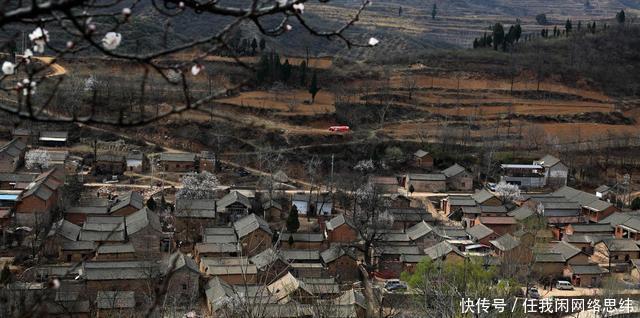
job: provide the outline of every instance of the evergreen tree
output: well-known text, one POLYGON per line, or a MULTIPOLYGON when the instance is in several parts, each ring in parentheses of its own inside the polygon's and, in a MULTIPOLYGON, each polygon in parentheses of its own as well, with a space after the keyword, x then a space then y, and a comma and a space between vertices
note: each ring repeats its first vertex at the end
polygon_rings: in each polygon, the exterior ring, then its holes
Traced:
POLYGON ((479 42, 477 38, 474 38, 473 44, 473 48, 475 49, 478 48, 479 44, 479 42))
POLYGON ((293 236, 294 235, 290 234, 288 240, 288 242, 289 246, 293 246, 294 242, 293 236))
POLYGON ((515 42, 519 42, 520 39, 522 34, 522 29, 520 23, 518 23, 515 25, 514 34, 514 38, 515 42))
POLYGON ((287 231, 290 233, 296 233, 300 226, 300 223, 298 217, 298 211, 296 206, 292 205, 289 215, 286 222, 287 231))
POLYGON ((155 211, 157 209, 157 205, 155 201, 151 195, 147 201, 146 203, 147 207, 148 208, 153 211, 155 211))
POLYGON ((579 21, 577 27, 577 31, 580 32, 582 27, 581 21, 579 21))
POLYGON ((256 50, 258 46, 258 44, 255 38, 253 38, 253 40, 251 42, 252 55, 255 55, 256 54, 256 50))
POLYGON ((565 25, 565 33, 567 36, 571 33, 572 29, 572 24, 571 20, 567 19, 565 25))
POLYGON ((493 27, 493 46, 494 50, 498 50, 498 46, 502 44, 505 38, 505 36, 504 29, 501 23, 496 23, 493 27))
POLYGON ((4 266, 0 272, 0 284, 5 284, 9 283, 11 278, 11 274, 10 269, 8 263, 5 263, 4 266))
POLYGON ((433 20, 434 20, 437 14, 437 7, 436 3, 434 3, 432 8, 431 15, 433 20))
POLYGON ((287 58, 281 68, 281 75, 282 81, 286 83, 289 79, 291 74, 291 66, 287 58))
POLYGON ((264 38, 261 38, 259 43, 260 51, 264 51, 266 47, 266 42, 264 38))
POLYGON ((307 66, 305 61, 302 61, 300 65, 300 85, 302 86, 306 86, 306 76, 307 66))
POLYGON ((265 54, 262 54, 256 73, 258 86, 266 83, 269 75, 269 55, 265 54))
POLYGON ((640 197, 636 197, 631 203, 631 209, 634 210, 640 210, 640 197))
POLYGON ((596 22, 594 21, 592 25, 591 33, 592 32, 594 34, 596 33, 597 29, 596 22))
POLYGON ((554 26, 553 32, 553 36, 556 37, 558 36, 558 30, 557 26, 554 26))
POLYGON ((414 188, 413 184, 410 184, 409 189, 410 194, 413 194, 415 192, 415 188, 414 188))
POLYGON ((402 6, 400 6, 398 10, 398 16, 402 16, 402 6))
POLYGON ((318 86, 317 79, 317 75, 315 71, 313 74, 311 83, 309 87, 309 93, 311 94, 312 98, 312 104, 313 102, 314 104, 316 95, 320 89, 318 86))
POLYGON ((621 10, 620 12, 616 14, 616 19, 620 24, 624 24, 626 18, 624 10, 621 10))

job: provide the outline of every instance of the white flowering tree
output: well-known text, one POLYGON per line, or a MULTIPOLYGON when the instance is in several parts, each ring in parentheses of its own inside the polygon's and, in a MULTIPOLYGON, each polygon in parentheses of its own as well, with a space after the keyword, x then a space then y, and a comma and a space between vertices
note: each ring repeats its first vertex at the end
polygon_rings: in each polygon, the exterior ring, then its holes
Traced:
POLYGON ((372 171, 375 169, 375 165, 373 161, 374 160, 368 159, 370 160, 362 160, 358 161, 354 167, 354 170, 364 173, 367 173, 372 171))
POLYGON ((345 211, 345 218, 357 231, 363 243, 360 247, 365 256, 366 265, 371 267, 373 256, 371 252, 376 242, 380 241, 384 235, 392 226, 394 222, 394 218, 392 214, 388 212, 389 200, 371 183, 366 183, 356 190, 352 195, 353 204, 351 210, 345 211))
POLYGON ((496 195, 503 203, 508 203, 512 202, 521 198, 521 191, 518 185, 506 183, 507 182, 501 182, 496 185, 495 189, 496 195))
POLYGON ((47 150, 39 149, 34 149, 26 153, 25 158, 25 167, 28 169, 39 169, 41 172, 49 167, 51 163, 51 156, 47 150))
POLYGON ((188 199, 214 199, 215 190, 220 184, 220 183, 216 176, 208 172, 205 171, 201 173, 194 173, 186 174, 182 179, 183 186, 176 194, 176 200, 188 199))
MULTIPOLYGON (((340 40, 348 47, 370 47, 378 45, 379 40, 373 37, 357 42, 348 32, 371 1, 360 0, 355 3, 349 16, 341 22, 330 27, 313 19, 321 20, 325 11, 319 10, 313 15, 308 15, 307 0, 270 0, 220 1, 168 0, 151 1, 125 0, 98 3, 86 0, 53 0, 49 1, 5 1, 0 12, 0 28, 5 36, 0 39, 0 48, 10 48, 11 57, 1 60, 0 91, 16 94, 17 104, 0 105, 0 110, 23 118, 40 121, 98 123, 125 126, 142 125, 187 110, 208 104, 211 100, 227 96, 233 90, 246 84, 249 77, 236 85, 210 90, 206 96, 193 97, 190 88, 196 81, 192 78, 201 74, 208 57, 228 51, 234 36, 242 28, 252 28, 266 37, 277 37, 289 32, 305 32, 315 37, 340 40), (94 102, 83 111, 73 110, 70 114, 47 111, 62 79, 50 75, 51 66, 66 56, 100 56, 119 61, 132 62, 131 70, 140 70, 140 84, 131 85, 140 91, 140 103, 144 103, 145 92, 155 84, 147 82, 152 75, 162 78, 166 83, 182 90, 184 104, 165 110, 145 113, 143 107, 140 116, 107 115, 99 114, 94 102), (154 16, 153 24, 164 27, 142 29, 148 16, 154 16), (172 26, 179 26, 181 31, 199 30, 190 34, 171 31, 172 26), (21 52, 15 52, 19 43, 28 48, 21 52), (35 98, 36 86, 44 87, 39 93, 40 97, 35 98), (28 39, 23 42, 21 34, 28 31, 28 39), (148 42, 163 45, 143 45, 148 42)), ((315 6, 323 6, 326 1, 321 1, 315 6)))

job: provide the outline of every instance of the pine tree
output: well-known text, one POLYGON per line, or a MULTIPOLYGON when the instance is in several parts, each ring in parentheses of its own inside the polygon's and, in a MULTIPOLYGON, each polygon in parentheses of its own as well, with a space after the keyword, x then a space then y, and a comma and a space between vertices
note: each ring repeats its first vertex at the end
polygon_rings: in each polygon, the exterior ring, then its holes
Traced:
POLYGON ((475 37, 473 43, 473 47, 474 49, 478 48, 479 45, 477 37, 476 39, 475 37))
POLYGON ((501 23, 496 23, 493 27, 493 46, 494 50, 498 50, 498 46, 502 44, 505 38, 505 36, 504 29, 501 23))
POLYGON ((294 242, 293 236, 294 235, 290 234, 288 240, 288 242, 289 246, 293 246, 294 242))
POLYGON ((259 43, 260 51, 264 51, 266 47, 266 42, 264 38, 261 38, 259 43))
POLYGON ((410 184, 409 189, 410 194, 413 194, 415 192, 415 188, 414 188, 413 184, 410 184))
POLYGON ((146 203, 147 207, 148 208, 153 211, 155 211, 157 209, 157 205, 155 201, 151 195, 147 201, 146 203))
POLYGON ((8 263, 5 263, 4 266, 0 272, 0 284, 6 284, 10 281, 11 275, 10 269, 8 263))
POLYGON ((580 32, 582 27, 581 21, 579 21, 577 27, 577 31, 580 32))
POLYGON ((434 3, 432 8, 431 15, 433 20, 435 20, 435 18, 437 14, 437 7, 436 3, 434 3))
POLYGON ((306 86, 306 76, 307 66, 305 61, 302 61, 300 65, 300 85, 302 86, 306 86))
POLYGON ((252 42, 251 40, 252 55, 255 55, 256 54, 256 50, 258 46, 258 44, 255 38, 253 38, 252 42))
POLYGON ((399 6, 398 12, 398 16, 402 16, 402 6, 399 6))
POLYGON ((620 12, 616 14, 616 19, 620 24, 624 24, 626 17, 624 10, 621 10, 620 12))
POLYGON ((519 42, 520 39, 522 34, 522 29, 520 24, 519 23, 515 25, 514 34, 514 38, 516 42, 519 42))
POLYGON ((565 25, 565 33, 567 36, 571 33, 572 29, 572 24, 571 20, 567 19, 565 25))
POLYGON ((291 74, 291 66, 287 58, 281 68, 281 75, 282 81, 286 83, 289 79, 291 74))
POLYGON ((286 222, 287 231, 290 233, 296 233, 300 226, 300 223, 298 217, 298 211, 296 206, 292 205, 289 215, 286 222))
POLYGON ((311 83, 309 87, 309 93, 311 94, 312 98, 312 104, 313 102, 314 104, 316 95, 320 89, 318 86, 317 79, 317 75, 315 71, 313 74, 311 83))

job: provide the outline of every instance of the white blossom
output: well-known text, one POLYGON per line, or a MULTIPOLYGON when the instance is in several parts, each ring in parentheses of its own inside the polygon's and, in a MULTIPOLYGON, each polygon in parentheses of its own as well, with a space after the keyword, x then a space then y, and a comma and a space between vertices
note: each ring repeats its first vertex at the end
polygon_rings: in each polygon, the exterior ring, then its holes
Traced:
POLYGON ((15 70, 15 64, 11 63, 13 62, 5 61, 2 65, 2 72, 6 75, 10 75, 14 74, 15 70))
POLYGON ((292 26, 288 24, 285 25, 285 29, 286 31, 290 31, 292 30, 292 26))
POLYGON ((206 171, 201 173, 194 173, 186 174, 182 179, 183 186, 176 194, 176 199, 214 199, 215 190, 220 184, 216 176, 206 171))
POLYGON ((178 6, 180 6, 178 7, 182 9, 183 7, 184 9, 185 3, 181 1, 178 6))
POLYGON ((85 80, 84 85, 84 91, 91 91, 97 87, 98 82, 92 74, 90 77, 85 80))
POLYGON ((34 51, 38 53, 43 53, 46 42, 49 40, 49 35, 48 31, 40 27, 38 27, 33 31, 29 35, 30 40, 34 43, 33 50, 34 51))
POLYGON ((364 172, 373 170, 375 167, 373 160, 369 159, 370 160, 362 160, 357 163, 354 167, 354 170, 364 172))
POLYGON ((131 9, 127 7, 126 7, 122 9, 122 13, 124 16, 128 16, 131 15, 131 9))
POLYGON ((204 68, 205 67, 199 64, 194 64, 191 68, 191 72, 193 76, 197 76, 204 68))
POLYGON ((298 13, 303 14, 304 12, 304 4, 302 3, 298 3, 293 5, 293 9, 297 11, 298 13))
POLYGON ((368 42, 369 46, 376 46, 379 42, 379 40, 373 37, 371 37, 368 42))
POLYGON ((102 44, 105 49, 110 50, 114 50, 120 45, 122 38, 121 34, 120 33, 112 32, 107 32, 102 40, 102 44))
POLYGON ((31 59, 29 58, 33 57, 33 51, 29 49, 25 49, 24 54, 23 53, 24 58, 31 59))
POLYGON ((497 197, 502 200, 503 203, 511 202, 517 200, 521 198, 521 192, 518 185, 513 184, 509 184, 505 182, 501 182, 495 186, 495 190, 497 197))
POLYGON ((72 49, 75 45, 76 44, 72 41, 68 41, 66 44, 66 46, 68 49, 72 49))
POLYGON ((42 170, 48 168, 50 165, 51 158, 49 153, 47 150, 39 149, 34 149, 26 153, 25 158, 25 167, 28 169, 32 169, 36 168, 42 170))
POLYGON ((89 32, 94 32, 96 29, 96 25, 92 23, 89 23, 87 29, 88 27, 89 32))

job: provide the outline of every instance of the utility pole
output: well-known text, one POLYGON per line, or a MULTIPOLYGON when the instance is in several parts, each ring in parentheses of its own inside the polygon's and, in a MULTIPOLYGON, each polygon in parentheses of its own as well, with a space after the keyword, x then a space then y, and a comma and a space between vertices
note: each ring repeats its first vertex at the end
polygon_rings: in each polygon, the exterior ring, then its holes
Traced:
POLYGON ((334 170, 334 154, 332 154, 331 157, 331 166, 330 183, 330 191, 333 192, 333 186, 334 178, 333 180, 334 170))

